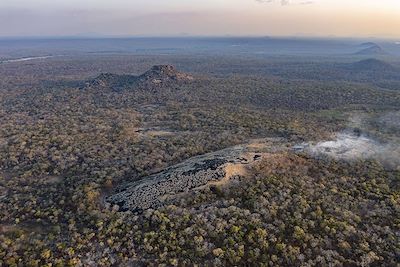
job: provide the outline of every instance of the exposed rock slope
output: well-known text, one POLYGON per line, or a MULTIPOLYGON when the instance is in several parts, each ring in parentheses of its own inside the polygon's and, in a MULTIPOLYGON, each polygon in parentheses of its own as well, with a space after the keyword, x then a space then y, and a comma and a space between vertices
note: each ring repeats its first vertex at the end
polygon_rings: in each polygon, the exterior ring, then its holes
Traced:
POLYGON ((163 171, 145 178, 139 181, 126 184, 120 187, 117 193, 108 197, 105 201, 119 206, 121 210, 125 210, 138 211, 158 207, 167 203, 180 193, 198 189, 204 186, 210 185, 227 183, 232 178, 236 176, 245 176, 246 171, 246 167, 263 158, 265 154, 282 145, 282 139, 269 139, 259 143, 255 143, 237 146, 219 151, 191 158, 177 165, 170 167, 163 171))

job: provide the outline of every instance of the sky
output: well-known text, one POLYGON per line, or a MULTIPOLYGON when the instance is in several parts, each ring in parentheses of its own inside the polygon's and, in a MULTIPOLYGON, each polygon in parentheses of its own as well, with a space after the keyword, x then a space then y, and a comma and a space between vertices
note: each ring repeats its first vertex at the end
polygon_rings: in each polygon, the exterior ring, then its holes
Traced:
POLYGON ((0 0, 0 36, 161 36, 272 36, 346 37, 367 37, 400 38, 400 0, 0 0))

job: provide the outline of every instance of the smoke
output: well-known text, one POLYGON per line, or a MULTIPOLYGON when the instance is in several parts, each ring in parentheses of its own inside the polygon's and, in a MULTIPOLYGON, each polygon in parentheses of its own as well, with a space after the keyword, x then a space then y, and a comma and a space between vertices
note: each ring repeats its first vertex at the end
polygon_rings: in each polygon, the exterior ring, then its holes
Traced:
MULTIPOLYGON (((349 161, 362 159, 375 160, 379 162, 389 169, 396 170, 400 170, 400 142, 395 138, 387 138, 387 140, 378 140, 362 130, 368 128, 367 124, 362 116, 355 116, 351 120, 349 125, 358 127, 349 129, 340 133, 335 134, 333 140, 324 141, 314 144, 308 144, 306 150, 309 153, 315 156, 327 156, 336 159, 340 159, 349 161)), ((385 127, 396 128, 400 126, 400 112, 395 113, 389 113, 376 119, 374 121, 379 123, 380 131, 387 132, 385 127)), ((397 138, 399 137, 399 131, 394 132, 397 138)))
POLYGON ((349 161, 363 159, 370 159, 375 160, 383 164, 386 168, 400 170, 400 145, 391 143, 383 144, 366 136, 359 136, 347 133, 338 133, 335 140, 321 142, 309 146, 308 151, 314 156, 323 155, 336 159, 341 159, 349 161))

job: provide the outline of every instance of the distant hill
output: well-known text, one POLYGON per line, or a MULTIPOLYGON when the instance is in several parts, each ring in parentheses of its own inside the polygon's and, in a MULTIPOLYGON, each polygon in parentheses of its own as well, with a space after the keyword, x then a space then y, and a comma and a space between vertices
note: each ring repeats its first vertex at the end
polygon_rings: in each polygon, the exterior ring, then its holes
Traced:
POLYGON ((138 77, 139 82, 143 85, 148 85, 152 86, 157 85, 162 85, 168 83, 180 82, 185 81, 189 81, 193 80, 193 76, 177 71, 174 66, 168 65, 157 65, 155 66, 154 66, 148 71, 138 77))
POLYGON ((121 75, 109 73, 103 73, 99 75, 99 76, 92 80, 87 82, 85 86, 85 88, 94 88, 98 89, 103 88, 110 88, 116 91, 117 91, 128 86, 131 86, 137 82, 137 77, 132 75, 121 75))
POLYGON ((138 88, 149 88, 158 87, 191 81, 194 79, 191 75, 187 74, 177 71, 175 67, 170 65, 156 65, 146 72, 139 76, 131 75, 121 75, 109 73, 103 73, 94 79, 85 83, 84 89, 90 88, 99 89, 109 89, 115 91, 119 91, 135 87, 138 88))
POLYGON ((396 90, 400 90, 400 70, 396 67, 384 61, 376 59, 371 58, 347 64, 338 65, 336 69, 332 72, 331 77, 336 77, 336 79, 340 79, 357 82, 367 82, 375 85, 381 88, 396 90))
POLYGON ((395 72, 396 68, 390 64, 385 62, 381 60, 370 58, 372 59, 367 59, 355 62, 348 65, 348 68, 354 71, 376 71, 391 72, 395 72))
POLYGON ((367 47, 376 46, 377 44, 373 42, 367 42, 363 43, 359 46, 363 47, 367 47))
POLYGON ((359 47, 362 49, 355 53, 357 55, 379 55, 386 54, 386 53, 380 46, 375 43, 371 42, 367 42, 369 43, 364 43, 359 47))
MULTIPOLYGON (((383 89, 400 90, 400 69, 398 65, 389 63, 371 56, 364 59, 351 62, 346 62, 322 63, 314 62, 311 64, 299 66, 299 64, 290 64, 269 66, 268 69, 263 70, 266 75, 272 75, 286 79, 312 80, 317 81, 345 81, 372 85, 383 89)), ((250 70, 258 74, 259 74, 255 68, 250 70)))

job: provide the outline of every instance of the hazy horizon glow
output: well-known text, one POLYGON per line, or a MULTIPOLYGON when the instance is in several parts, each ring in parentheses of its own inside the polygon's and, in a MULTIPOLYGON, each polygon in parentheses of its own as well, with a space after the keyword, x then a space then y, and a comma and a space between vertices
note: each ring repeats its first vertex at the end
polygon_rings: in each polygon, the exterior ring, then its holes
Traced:
POLYGON ((0 5, 0 36, 53 36, 86 35, 134 36, 138 35, 151 36, 202 35, 262 35, 285 36, 306 36, 371 37, 400 38, 400 0, 316 0, 312 1, 302 0, 161 0, 112 0, 88 0, 84 1, 72 0, 1 0, 0 5))

